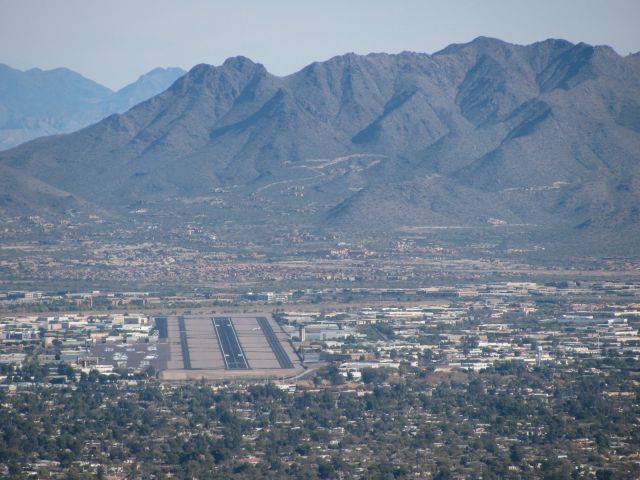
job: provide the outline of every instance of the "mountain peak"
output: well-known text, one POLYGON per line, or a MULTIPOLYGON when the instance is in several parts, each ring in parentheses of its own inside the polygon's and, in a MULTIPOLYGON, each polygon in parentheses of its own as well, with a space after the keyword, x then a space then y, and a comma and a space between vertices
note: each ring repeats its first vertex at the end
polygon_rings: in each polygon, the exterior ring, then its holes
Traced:
POLYGON ((140 78, 144 77, 164 74, 171 73, 179 73, 183 74, 187 72, 179 67, 157 67, 140 76, 140 78))
POLYGON ((253 69, 257 67, 264 68, 263 64, 256 63, 247 57, 239 55, 241 56, 236 56, 227 58, 224 62, 222 66, 225 67, 229 67, 235 69, 239 71, 245 71, 243 70, 253 69))
POLYGON ((566 49, 575 46, 573 43, 565 39, 549 38, 542 41, 536 42, 530 45, 532 47, 542 48, 546 48, 554 50, 559 49, 566 49))
POLYGON ((470 49, 468 48, 479 50, 494 49, 506 46, 512 46, 512 44, 496 38, 485 36, 478 36, 469 42, 463 43, 454 43, 435 53, 434 55, 440 55, 453 54, 465 49, 470 49))
POLYGON ((170 85, 174 81, 178 78, 184 75, 187 72, 178 67, 157 67, 139 76, 137 80, 131 84, 125 86, 119 91, 123 91, 137 85, 149 82, 159 81, 170 85))
POLYGON ((509 43, 495 37, 483 36, 478 36, 468 43, 471 45, 482 45, 487 46, 504 45, 509 43))
POLYGON ((137 104, 161 92, 173 84, 179 78, 183 76, 186 72, 180 68, 174 67, 166 68, 158 67, 142 75, 134 82, 120 89, 111 100, 112 110, 115 112, 123 112, 137 104))
POLYGON ((201 80, 210 75, 214 75, 218 72, 231 71, 235 71, 244 74, 249 74, 255 71, 262 71, 266 72, 266 68, 261 64, 253 62, 251 59, 243 56, 228 57, 220 66, 203 63, 196 65, 189 70, 187 77, 197 80, 201 80))

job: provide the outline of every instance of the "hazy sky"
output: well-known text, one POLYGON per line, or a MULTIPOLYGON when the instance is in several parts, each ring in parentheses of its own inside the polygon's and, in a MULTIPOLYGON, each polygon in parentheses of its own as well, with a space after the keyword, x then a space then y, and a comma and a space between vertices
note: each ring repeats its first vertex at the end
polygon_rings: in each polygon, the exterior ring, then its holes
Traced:
POLYGON ((68 67, 112 88, 118 88, 134 80, 141 74, 157 66, 178 66, 188 69, 198 63, 221 64, 227 57, 241 54, 265 65, 270 72, 279 75, 291 73, 316 60, 322 60, 347 52, 366 53, 374 51, 397 52, 409 50, 433 53, 451 43, 462 43, 481 35, 496 37, 515 43, 526 44, 551 37, 611 46, 623 55, 640 50, 640 0, 368 0, 227 0, 0 0, 0 62, 19 69, 68 67))

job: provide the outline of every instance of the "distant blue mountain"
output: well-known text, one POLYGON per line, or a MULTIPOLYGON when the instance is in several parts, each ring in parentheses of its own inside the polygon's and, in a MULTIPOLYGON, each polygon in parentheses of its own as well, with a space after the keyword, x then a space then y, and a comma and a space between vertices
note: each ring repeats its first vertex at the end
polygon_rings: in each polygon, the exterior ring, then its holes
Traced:
POLYGON ((115 92, 71 70, 64 68, 50 70, 32 69, 23 72, 0 63, 0 151, 40 136, 71 132, 96 122, 114 113, 122 113, 137 104, 163 91, 186 72, 179 68, 157 68, 142 76, 136 81, 115 92))

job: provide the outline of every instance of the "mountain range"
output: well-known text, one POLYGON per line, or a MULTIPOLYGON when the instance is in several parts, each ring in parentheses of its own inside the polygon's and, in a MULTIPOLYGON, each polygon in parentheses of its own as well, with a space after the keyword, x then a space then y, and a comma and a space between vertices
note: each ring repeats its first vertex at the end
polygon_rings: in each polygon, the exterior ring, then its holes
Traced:
MULTIPOLYGON (((612 48, 551 39, 525 46, 482 37, 465 44, 454 44, 434 54, 407 52, 396 54, 343 55, 312 64, 286 77, 272 76, 263 66, 243 57, 232 57, 219 66, 197 65, 159 95, 74 133, 38 139, 0 154, 4 196, 0 201, 0 211, 5 215, 60 213, 71 208, 126 216, 137 207, 152 212, 173 212, 188 219, 198 215, 210 221, 341 229, 359 233, 453 226, 530 225, 561 239, 597 238, 608 245, 622 239, 636 249, 640 231, 640 55, 619 56, 612 48)), ((91 99, 98 94, 88 87, 82 95, 91 99)))
POLYGON ((142 76, 136 81, 115 92, 71 70, 64 68, 50 70, 32 69, 23 72, 0 63, 0 151, 40 136, 71 132, 98 121, 114 113, 120 113, 168 88, 178 78, 186 72, 179 68, 157 68, 142 76))

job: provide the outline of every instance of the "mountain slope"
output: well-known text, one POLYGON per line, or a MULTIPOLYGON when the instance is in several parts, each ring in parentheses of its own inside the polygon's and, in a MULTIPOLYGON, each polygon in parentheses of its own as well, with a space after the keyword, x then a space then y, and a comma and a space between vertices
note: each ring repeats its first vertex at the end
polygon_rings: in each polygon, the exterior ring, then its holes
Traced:
POLYGON ((156 68, 141 76, 134 82, 122 88, 114 93, 106 103, 103 113, 105 117, 111 114, 124 112, 141 102, 150 98, 165 90, 180 77, 186 73, 182 68, 171 67, 169 68, 156 68))
POLYGON ((162 93, 120 115, 115 115, 71 135, 41 139, 0 154, 0 163, 55 188, 92 201, 96 206, 122 214, 141 202, 152 210, 202 216, 212 222, 260 223, 339 228, 362 233, 419 226, 486 225, 488 221, 530 225, 571 236, 598 232, 625 232, 637 229, 640 165, 640 69, 635 56, 621 57, 609 48, 549 39, 526 47, 482 37, 467 44, 453 45, 432 55, 417 53, 355 55, 348 54, 313 64, 287 77, 271 76, 263 66, 242 57, 229 58, 222 66, 198 65, 162 93))
POLYGON ((179 68, 155 69, 142 76, 135 82, 115 92, 68 69, 62 68, 51 70, 32 69, 24 72, 0 64, 0 149, 6 149, 39 136, 70 132, 100 120, 111 114, 124 112, 134 105, 163 91, 185 72, 179 68))
POLYGON ((77 129, 99 118, 100 106, 112 94, 110 90, 68 69, 59 69, 44 71, 36 68, 25 72, 13 69, 5 65, 0 65, 0 148, 7 148, 37 136, 46 135, 77 129))

